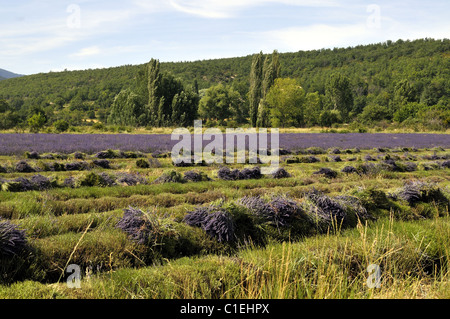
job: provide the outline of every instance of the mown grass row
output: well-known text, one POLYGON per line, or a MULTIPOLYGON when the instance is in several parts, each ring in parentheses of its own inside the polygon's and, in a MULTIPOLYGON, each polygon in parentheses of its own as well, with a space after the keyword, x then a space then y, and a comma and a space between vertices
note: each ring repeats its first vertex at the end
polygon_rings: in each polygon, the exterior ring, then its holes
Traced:
POLYGON ((450 218, 403 222, 385 218, 370 225, 360 224, 355 228, 336 233, 311 237, 296 243, 272 243, 264 248, 248 247, 234 256, 222 256, 212 255, 197 257, 187 257, 148 267, 135 268, 109 269, 102 273, 82 274, 81 289, 69 289, 65 282, 50 285, 32 281, 19 282, 8 286, 0 286, 0 298, 141 298, 192 298, 269 299, 276 298, 315 299, 330 298, 337 299, 360 298, 450 298, 450 250, 450 218), (366 269, 372 263, 381 267, 380 288, 370 288, 367 284, 369 274, 366 269))
MULTIPOLYGON (((68 263, 80 264, 84 270, 92 268, 98 273, 98 282, 103 286, 108 278, 120 273, 133 276, 141 272, 155 274, 151 265, 167 262, 171 265, 189 268, 195 273, 197 265, 204 265, 206 270, 225 261, 224 267, 241 268, 249 263, 236 262, 248 247, 253 247, 250 251, 265 251, 251 245, 258 243, 251 240, 242 240, 236 245, 221 243, 205 233, 201 228, 188 226, 182 220, 186 213, 201 205, 224 201, 227 205, 245 196, 255 196, 267 194, 286 194, 301 203, 305 193, 314 188, 331 196, 343 194, 357 195, 376 218, 383 218, 392 214, 396 221, 432 218, 437 214, 445 217, 447 210, 432 202, 410 205, 405 201, 388 198, 390 193, 403 186, 405 181, 419 179, 428 182, 436 182, 444 191, 449 182, 448 170, 403 172, 380 171, 375 174, 363 175, 338 173, 337 177, 332 179, 311 174, 322 167, 324 163, 302 164, 294 163, 284 166, 293 177, 282 179, 263 178, 252 180, 227 181, 217 180, 205 182, 173 183, 131 186, 63 188, 18 193, 0 192, 0 216, 10 219, 26 231, 31 246, 27 256, 2 263, 2 270, 10 277, 2 281, 25 280, 22 287, 26 292, 31 286, 44 293, 49 286, 56 289, 56 295, 73 297, 77 294, 84 298, 94 293, 68 291, 60 284, 51 284, 64 277, 64 269, 68 263), (155 210, 169 232, 164 233, 157 246, 138 245, 115 227, 123 214, 123 209, 131 206, 145 210, 155 210), (223 257, 204 257, 215 253, 223 257), (187 258, 183 256, 201 256, 187 258)), ((266 249, 279 246, 277 242, 290 240, 289 232, 280 237, 277 229, 257 224, 264 232, 266 249)), ((211 293, 214 297, 229 297, 222 290, 212 289, 207 282, 203 288, 199 288, 192 282, 192 291, 181 290, 173 293, 174 297, 189 295, 196 289, 201 289, 196 294, 202 298, 211 293)), ((144 170, 151 179, 156 179, 165 168, 144 170)), ((163 283, 155 289, 155 296, 170 296, 169 291, 163 292, 166 288, 163 283)), ((120 279, 114 279, 106 294, 112 294, 114 289, 121 287, 120 279)), ((218 167, 199 167, 198 170, 214 176, 218 167)), ((130 288, 128 297, 151 296, 150 292, 141 295, 130 288)), ((344 164, 331 162, 326 165, 337 170, 344 164)), ((2 291, 6 294, 14 292, 18 284, 2 291)), ((149 289, 144 282, 132 287, 149 289)), ((179 172, 184 172, 193 168, 175 168, 179 172)), ((341 234, 335 227, 331 227, 335 234, 341 234)), ((230 167, 241 168, 245 165, 234 165, 230 167)), ((186 280, 202 281, 195 277, 186 280)), ((241 290, 237 296, 245 297, 241 290)), ((235 277, 231 276, 230 282, 234 283, 235 277)), ((276 286, 284 282, 272 282, 276 286)), ((308 292, 312 296, 316 296, 315 292, 308 292)), ((269 296, 266 292, 259 297, 269 296)), ((239 277, 244 275, 239 269, 239 277)), ((433 263, 439 264, 433 257, 433 263)))
MULTIPOLYGON (((183 221, 187 209, 186 205, 167 214, 157 211, 150 223, 149 229, 151 240, 146 240, 145 244, 136 243, 116 228, 123 213, 117 210, 106 213, 87 213, 79 215, 65 215, 58 217, 49 215, 23 219, 17 223, 27 230, 30 245, 24 255, 12 258, 8 263, 2 264, 3 280, 22 280, 29 279, 45 282, 54 282, 61 277, 66 266, 71 262, 86 267, 93 265, 101 271, 105 271, 105 265, 109 265, 111 271, 127 267, 141 267, 166 259, 174 259, 192 255, 219 254, 231 255, 250 244, 265 246, 268 241, 295 241, 329 231, 336 231, 342 228, 356 227, 358 220, 366 220, 352 208, 344 208, 345 217, 334 220, 331 212, 323 211, 331 218, 315 220, 316 210, 308 202, 308 197, 299 199, 300 205, 295 214, 287 217, 287 225, 257 217, 248 209, 234 201, 225 202, 224 210, 231 216, 235 229, 236 238, 229 242, 219 240, 202 228, 188 225, 183 221)), ((440 191, 434 192, 432 197, 420 200, 416 203, 410 205, 397 199, 389 199, 383 191, 372 189, 354 193, 372 218, 378 219, 390 213, 398 220, 432 218, 436 215, 448 215, 448 199, 440 191)))

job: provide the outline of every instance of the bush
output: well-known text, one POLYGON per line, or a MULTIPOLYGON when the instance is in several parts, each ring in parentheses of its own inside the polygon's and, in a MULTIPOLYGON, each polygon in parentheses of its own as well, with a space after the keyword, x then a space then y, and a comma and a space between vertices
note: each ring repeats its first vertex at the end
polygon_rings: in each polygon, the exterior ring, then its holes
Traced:
POLYGON ((69 123, 64 120, 59 120, 55 122, 53 124, 57 131, 62 132, 63 132, 67 131, 69 127, 69 123))

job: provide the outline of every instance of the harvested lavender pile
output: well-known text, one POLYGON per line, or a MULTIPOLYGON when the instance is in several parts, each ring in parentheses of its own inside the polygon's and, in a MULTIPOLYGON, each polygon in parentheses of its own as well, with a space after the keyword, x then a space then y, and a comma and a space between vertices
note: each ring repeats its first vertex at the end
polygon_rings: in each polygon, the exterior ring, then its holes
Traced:
POLYGON ((218 178, 224 180, 236 180, 253 179, 257 179, 262 177, 261 171, 259 167, 249 168, 244 168, 244 169, 240 171, 237 169, 233 170, 229 170, 231 169, 227 167, 224 167, 220 168, 217 174, 218 178))
POLYGON ((141 210, 130 207, 124 210, 124 214, 123 216, 116 225, 116 228, 120 229, 126 233, 128 237, 139 244, 148 244, 153 229, 153 225, 150 221, 141 210))
POLYGON ((17 192, 22 192, 36 190, 43 190, 48 189, 52 187, 50 179, 44 176, 40 175, 34 175, 29 179, 22 177, 17 178, 13 180, 4 180, 2 186, 2 191, 17 192))
POLYGON ((277 169, 271 174, 272 178, 278 179, 283 178, 287 178, 292 176, 283 168, 281 167, 277 169))
POLYGON ((358 219, 362 220, 373 219, 360 200, 356 197, 344 195, 332 198, 319 191, 314 189, 305 194, 305 200, 302 204, 302 207, 315 222, 319 229, 325 230, 332 225, 348 227, 348 226, 352 227, 356 226, 358 219))
POLYGON ((329 168, 320 168, 319 171, 314 172, 313 174, 316 175, 323 175, 327 178, 336 178, 337 176, 337 172, 329 168))
POLYGON ((444 195, 442 191, 438 186, 428 183, 420 181, 413 181, 411 182, 407 182, 403 187, 399 189, 396 195, 399 198, 408 202, 409 205, 413 206, 420 202, 426 202, 424 203, 434 202, 439 205, 443 205, 448 206, 449 202, 448 198, 444 195))
POLYGON ((188 171, 184 173, 184 180, 193 182, 210 181, 211 181, 211 177, 210 179, 204 172, 190 171, 188 171))
POLYGON ((155 180, 154 179, 153 184, 172 183, 181 183, 185 182, 184 178, 181 175, 181 174, 176 171, 172 170, 173 171, 166 172, 164 173, 159 177, 155 180))
POLYGON ((201 207, 197 208, 193 211, 187 213, 183 220, 186 224, 195 227, 199 227, 203 229, 206 233, 212 237, 216 238, 220 242, 231 242, 235 240, 234 231, 235 233, 235 226, 231 214, 226 210, 216 206, 212 206, 205 207, 201 207))
POLYGON ((305 197, 309 202, 310 205, 305 205, 307 211, 318 220, 323 221, 330 223, 335 220, 339 223, 344 220, 347 216, 346 209, 341 203, 314 189, 307 193, 305 197))
POLYGON ((277 196, 267 202, 260 197, 245 197, 240 200, 239 203, 247 208, 253 214, 272 225, 278 227, 289 227, 294 217, 299 217, 302 213, 301 207, 293 200, 285 197, 277 196))
POLYGON ((20 230, 17 225, 12 224, 9 220, 3 220, 0 216, 0 260, 4 258, 9 258, 15 255, 19 255, 23 251, 27 244, 26 236, 24 230, 20 230))

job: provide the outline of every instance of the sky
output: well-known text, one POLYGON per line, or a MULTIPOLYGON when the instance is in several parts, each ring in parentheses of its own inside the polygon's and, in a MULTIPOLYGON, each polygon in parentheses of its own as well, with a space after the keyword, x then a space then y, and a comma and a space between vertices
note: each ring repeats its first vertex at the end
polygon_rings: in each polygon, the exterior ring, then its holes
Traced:
POLYGON ((292 52, 325 48, 344 47, 383 42, 387 40, 411 40, 428 37, 437 39, 450 38, 450 0, 411 1, 299 0, 226 0, 75 0, 0 0, 0 68, 25 75, 53 71, 90 69, 147 63, 152 58, 165 62, 189 61, 244 56, 260 52, 269 53, 276 49, 280 52, 292 52))

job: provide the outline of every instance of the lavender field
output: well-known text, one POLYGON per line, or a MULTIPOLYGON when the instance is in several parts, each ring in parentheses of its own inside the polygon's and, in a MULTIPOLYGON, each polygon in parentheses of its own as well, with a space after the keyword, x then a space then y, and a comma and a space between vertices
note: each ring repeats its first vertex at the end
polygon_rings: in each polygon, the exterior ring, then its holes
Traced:
MULTIPOLYGON (((26 151, 71 153, 78 151, 92 153, 108 149, 119 149, 125 151, 135 151, 150 152, 158 150, 163 151, 169 151, 177 141, 172 141, 170 134, 0 134, 0 155, 6 155, 21 154, 26 151)), ((450 134, 392 134, 380 133, 376 134, 366 133, 348 133, 344 134, 322 133, 294 133, 292 134, 280 134, 280 147, 284 149, 298 149, 312 147, 321 147, 325 149, 334 147, 341 148, 354 148, 367 149, 379 147, 386 147, 390 148, 403 147, 430 148, 437 147, 450 148, 450 134)), ((270 146, 270 137, 268 141, 270 146)))

